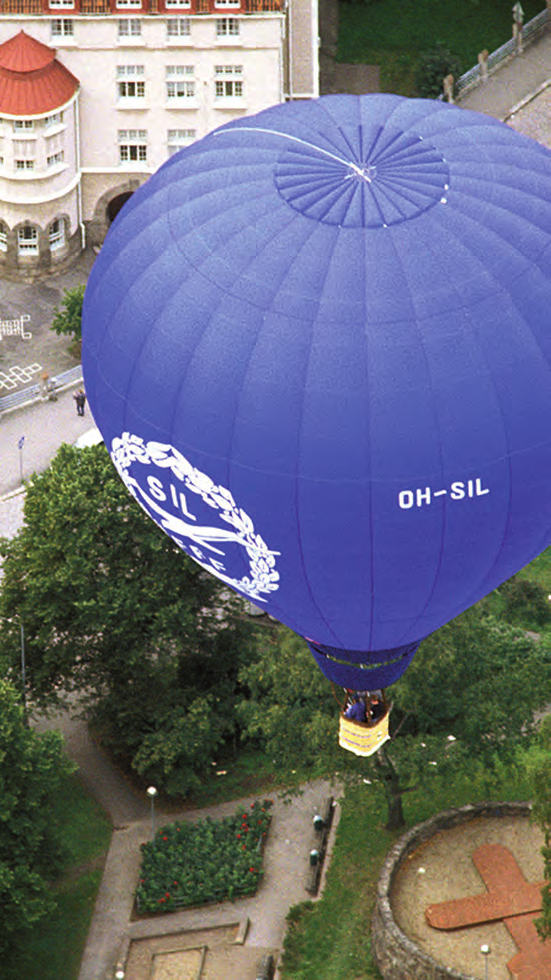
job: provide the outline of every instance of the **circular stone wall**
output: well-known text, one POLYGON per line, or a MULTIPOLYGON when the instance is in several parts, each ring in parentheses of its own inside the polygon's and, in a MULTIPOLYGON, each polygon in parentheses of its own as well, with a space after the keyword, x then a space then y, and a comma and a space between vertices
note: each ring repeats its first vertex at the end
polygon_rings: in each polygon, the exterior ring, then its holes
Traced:
MULTIPOLYGON (((527 822, 532 809, 530 803, 497 803, 487 802, 444 811, 430 820, 414 827, 398 841, 385 860, 378 883, 376 902, 372 925, 372 949, 375 960, 384 980, 459 980, 475 980, 483 975, 484 967, 480 950, 480 942, 487 942, 497 952, 495 938, 485 934, 478 943, 473 934, 468 941, 473 950, 474 962, 480 961, 476 974, 462 972, 456 967, 446 966, 421 947, 420 937, 415 941, 407 935, 400 923, 403 919, 397 898, 401 880, 417 856, 417 873, 424 860, 423 855, 429 853, 429 847, 438 842, 438 836, 447 831, 451 838, 464 827, 467 842, 474 834, 476 821, 480 827, 486 822, 488 831, 495 841, 510 846, 512 850, 521 830, 530 834, 532 852, 529 867, 521 868, 530 880, 542 880, 542 865, 539 848, 543 842, 541 832, 527 822), (507 827, 509 838, 502 839, 500 825, 507 827)), ((474 928, 488 930, 499 930, 504 962, 517 951, 504 926, 498 923, 474 928)), ((450 838, 448 855, 449 865, 447 880, 453 883, 456 875, 460 873, 460 863, 466 859, 465 852, 461 855, 450 838)), ((482 890, 480 879, 473 864, 474 880, 473 894, 482 890)), ((440 936, 450 937, 450 933, 440 933, 440 936)), ((464 935, 472 930, 460 930, 464 935)), ((432 901, 428 897, 426 906, 432 901)))

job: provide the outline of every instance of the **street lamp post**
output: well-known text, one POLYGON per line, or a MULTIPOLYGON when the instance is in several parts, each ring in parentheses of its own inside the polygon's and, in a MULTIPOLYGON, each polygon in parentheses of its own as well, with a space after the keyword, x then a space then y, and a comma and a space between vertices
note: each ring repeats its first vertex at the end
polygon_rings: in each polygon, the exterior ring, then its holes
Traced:
POLYGON ((484 957, 485 969, 485 980, 488 980, 488 958, 491 952, 491 948, 488 944, 484 944, 480 946, 480 951, 484 957))
POLYGON ((150 798, 151 802, 151 839, 154 840, 155 834, 155 816, 154 801, 157 794, 157 790, 153 785, 147 788, 147 793, 150 798))

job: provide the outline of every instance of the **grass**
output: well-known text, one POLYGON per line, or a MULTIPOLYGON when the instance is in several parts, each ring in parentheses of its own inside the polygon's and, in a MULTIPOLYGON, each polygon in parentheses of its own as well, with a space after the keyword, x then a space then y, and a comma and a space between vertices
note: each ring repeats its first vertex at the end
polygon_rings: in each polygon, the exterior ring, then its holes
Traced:
MULTIPOLYGON (((289 931, 286 935, 283 980, 380 980, 380 975, 371 958, 370 930, 376 885, 382 863, 387 853, 402 832, 394 833, 385 830, 386 810, 382 793, 376 785, 365 786, 362 782, 348 788, 342 804, 342 812, 326 887, 321 899, 317 903, 305 902, 291 910, 289 931)), ((480 768, 450 783, 433 783, 430 792, 420 790, 405 797, 408 825, 415 824, 446 808, 487 799, 520 800, 529 798, 530 789, 524 774, 525 767, 521 764, 514 774, 500 767, 492 777, 480 768)))
MULTIPOLYGON (((512 3, 507 0, 365 0, 356 3, 341 2, 339 8, 339 32, 337 60, 346 63, 379 64, 381 71, 381 91, 410 96, 415 94, 415 73, 420 54, 441 43, 460 59, 464 72, 476 64, 478 52, 484 48, 491 52, 510 39, 512 31, 512 3)), ((545 0, 522 0, 526 23, 545 7, 545 0)))
POLYGON ((108 850, 112 828, 107 816, 87 794, 77 777, 68 778, 62 792, 58 794, 52 820, 62 827, 69 850, 69 855, 61 877, 54 885, 58 904, 55 912, 36 926, 33 931, 22 939, 20 949, 7 961, 2 963, 1 980, 19 980, 23 977, 39 978, 43 980, 76 980, 102 874, 103 859, 108 850))

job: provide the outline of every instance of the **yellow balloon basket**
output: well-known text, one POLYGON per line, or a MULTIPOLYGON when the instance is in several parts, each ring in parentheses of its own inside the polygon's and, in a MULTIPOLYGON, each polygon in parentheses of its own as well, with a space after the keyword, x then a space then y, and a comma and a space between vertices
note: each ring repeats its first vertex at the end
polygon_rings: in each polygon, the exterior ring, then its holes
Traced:
POLYGON ((339 723, 339 746, 359 756, 367 757, 375 753, 389 738, 389 723, 390 709, 374 724, 368 724, 347 719, 341 713, 339 723))

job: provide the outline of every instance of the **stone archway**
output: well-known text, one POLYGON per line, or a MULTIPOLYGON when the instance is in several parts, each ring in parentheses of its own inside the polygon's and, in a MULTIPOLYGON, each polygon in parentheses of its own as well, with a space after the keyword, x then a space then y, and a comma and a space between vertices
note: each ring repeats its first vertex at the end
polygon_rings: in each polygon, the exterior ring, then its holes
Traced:
POLYGON ((98 247, 102 245, 109 228, 124 204, 128 200, 143 181, 139 179, 132 179, 119 184, 106 191, 97 198, 94 208, 92 218, 86 222, 88 245, 98 247))
POLYGON ((126 191, 112 198, 107 205, 107 218, 110 225, 113 222, 126 202, 132 195, 134 191, 126 191))

